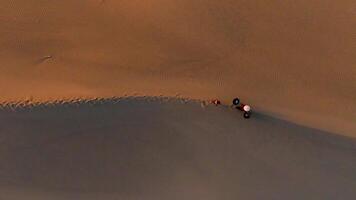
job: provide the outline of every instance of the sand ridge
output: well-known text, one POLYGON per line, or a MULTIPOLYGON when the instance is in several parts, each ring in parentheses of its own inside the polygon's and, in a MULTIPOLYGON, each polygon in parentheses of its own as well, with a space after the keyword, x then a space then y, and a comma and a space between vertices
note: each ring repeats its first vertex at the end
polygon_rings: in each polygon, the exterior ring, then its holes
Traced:
POLYGON ((56 2, 32 0, 0 0, 0 19, 2 26, 0 33, 0 99, 4 101, 25 99, 31 96, 44 101, 51 99, 74 98, 85 96, 106 97, 137 93, 149 96, 174 96, 178 93, 185 97, 196 99, 220 98, 225 104, 230 104, 232 98, 238 96, 253 105, 255 109, 295 122, 345 135, 354 136, 356 131, 354 120, 356 116, 356 74, 354 50, 355 45, 355 2, 350 0, 335 1, 331 0, 321 1, 316 0, 286 1, 275 0, 267 2, 255 0, 248 1, 212 0, 172 0, 166 1, 149 0, 144 2, 134 0, 112 1, 81 0, 75 1, 65 0, 56 2))

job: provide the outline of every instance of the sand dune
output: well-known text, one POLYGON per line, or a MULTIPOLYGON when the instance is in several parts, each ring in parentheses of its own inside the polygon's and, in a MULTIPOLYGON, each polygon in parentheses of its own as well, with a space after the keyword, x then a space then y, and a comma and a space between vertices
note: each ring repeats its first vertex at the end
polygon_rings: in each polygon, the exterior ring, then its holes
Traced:
POLYGON ((0 199, 12 200, 27 199, 259 199, 355 199, 356 195, 356 122, 356 53, 356 2, 351 0, 298 0, 275 0, 271 1, 247 0, 63 0, 58 1, 36 0, 0 0, 0 199), (218 97, 227 106, 236 95, 250 104, 255 112, 251 120, 244 120, 239 112, 226 106, 205 106, 201 101, 218 97))
POLYGON ((247 1, 215 0, 148 0, 144 1, 132 0, 67 0, 55 1, 33 0, 0 0, 0 82, 1 100, 14 100, 32 98, 43 100, 84 96, 97 97, 130 95, 173 96, 177 95, 197 99, 220 98, 226 103, 230 103, 232 97, 239 96, 251 103, 255 109, 301 124, 355 137, 356 129, 356 107, 355 26, 355 1, 349 0, 334 1, 330 0, 321 1, 315 0, 285 1, 277 0, 265 2, 254 0, 247 1))
POLYGON ((355 172, 356 160, 356 143, 355 139, 340 136, 290 123, 257 113, 249 120, 245 120, 238 111, 227 107, 201 106, 199 102, 162 98, 122 98, 114 100, 105 100, 67 104, 38 105, 34 107, 19 107, 12 111, 3 108, 0 113, 0 199, 12 200, 23 199, 179 199, 324 199, 355 199, 356 176, 355 172))

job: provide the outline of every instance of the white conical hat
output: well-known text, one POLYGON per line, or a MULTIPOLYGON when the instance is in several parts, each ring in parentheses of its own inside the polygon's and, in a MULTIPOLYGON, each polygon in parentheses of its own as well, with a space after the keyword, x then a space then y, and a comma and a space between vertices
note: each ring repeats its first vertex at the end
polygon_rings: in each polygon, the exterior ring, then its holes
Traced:
POLYGON ((244 111, 249 112, 251 109, 249 105, 245 105, 243 108, 244 111))

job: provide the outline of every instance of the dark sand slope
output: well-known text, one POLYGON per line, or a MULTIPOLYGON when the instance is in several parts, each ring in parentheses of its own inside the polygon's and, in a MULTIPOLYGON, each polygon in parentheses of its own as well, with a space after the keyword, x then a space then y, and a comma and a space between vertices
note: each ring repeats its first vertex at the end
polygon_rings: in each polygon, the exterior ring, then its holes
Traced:
POLYGON ((239 112, 225 107, 202 107, 198 102, 184 102, 180 100, 166 100, 137 98, 135 99, 124 99, 115 102, 105 101, 75 105, 62 105, 34 108, 14 111, 2 110, 0 116, 0 199, 12 200, 23 199, 160 199, 274 199, 323 199, 356 199, 356 140, 296 125, 260 114, 256 114, 249 120, 244 120, 239 112))

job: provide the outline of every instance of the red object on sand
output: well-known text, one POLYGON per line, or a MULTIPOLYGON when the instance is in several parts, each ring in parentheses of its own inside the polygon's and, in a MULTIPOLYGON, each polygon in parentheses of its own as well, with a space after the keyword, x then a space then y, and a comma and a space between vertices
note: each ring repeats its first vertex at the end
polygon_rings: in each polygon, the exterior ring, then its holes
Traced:
POLYGON ((245 105, 245 104, 240 103, 240 105, 238 106, 236 106, 236 108, 242 111, 244 111, 244 109, 243 109, 245 105))
POLYGON ((221 104, 220 100, 216 99, 215 99, 210 102, 215 105, 216 105, 216 106, 221 104))

